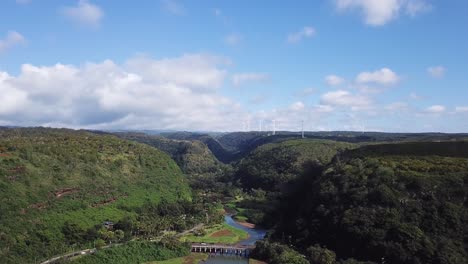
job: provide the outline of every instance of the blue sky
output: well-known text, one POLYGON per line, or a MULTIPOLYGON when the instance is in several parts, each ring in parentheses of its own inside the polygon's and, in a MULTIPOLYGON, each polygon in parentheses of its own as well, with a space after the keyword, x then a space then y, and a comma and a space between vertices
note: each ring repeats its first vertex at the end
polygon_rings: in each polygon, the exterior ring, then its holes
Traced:
POLYGON ((306 130, 338 130, 416 132, 427 131, 468 132, 468 16, 468 2, 461 0, 442 1, 430 0, 362 0, 286 1, 206 1, 149 0, 145 1, 78 0, 4 0, 0 7, 0 125, 44 126, 105 129, 162 129, 227 131, 250 130, 270 129, 275 119, 279 130, 298 130, 303 119, 306 130))

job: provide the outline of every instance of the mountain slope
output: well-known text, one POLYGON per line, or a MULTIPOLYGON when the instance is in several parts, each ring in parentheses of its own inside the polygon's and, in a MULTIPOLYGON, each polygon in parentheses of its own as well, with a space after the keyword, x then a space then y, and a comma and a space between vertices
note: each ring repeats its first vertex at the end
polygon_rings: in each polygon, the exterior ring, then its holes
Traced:
POLYGON ((284 184, 295 178, 302 170, 304 165, 309 162, 315 162, 323 165, 329 163, 338 152, 355 147, 353 144, 347 143, 324 140, 304 139, 297 139, 293 140, 288 140, 277 143, 271 143, 262 145, 254 150, 238 164, 238 170, 235 176, 241 181, 243 188, 261 188, 265 190, 277 190, 284 184))
POLYGON ((190 199, 190 189, 178 165, 166 154, 149 146, 121 139, 108 135, 98 135, 86 132, 60 129, 33 128, 35 129, 0 129, 0 212, 0 258, 5 263, 28 263, 34 258, 39 259, 66 251, 68 247, 64 242, 64 235, 62 231, 65 222, 72 223, 84 229, 101 224, 106 220, 117 221, 125 216, 135 216, 138 209, 146 204, 157 204, 160 200, 173 201, 190 199))
POLYGON ((360 149, 352 150, 337 156, 331 165, 324 168, 316 167, 308 171, 296 182, 294 191, 284 198, 274 217, 279 220, 274 236, 278 241, 289 236, 289 243, 305 252, 322 247, 333 250, 340 259, 353 258, 364 261, 395 263, 467 263, 466 239, 468 234, 468 206, 467 202, 468 188, 468 162, 465 142, 426 143, 420 142, 385 145, 366 146, 360 149))
POLYGON ((182 170, 188 175, 194 175, 207 174, 219 172, 221 164, 212 153, 208 147, 203 142, 196 140, 176 140, 154 135, 149 135, 141 133, 118 133, 116 135, 122 138, 135 141, 153 146, 169 154, 177 163, 182 170))

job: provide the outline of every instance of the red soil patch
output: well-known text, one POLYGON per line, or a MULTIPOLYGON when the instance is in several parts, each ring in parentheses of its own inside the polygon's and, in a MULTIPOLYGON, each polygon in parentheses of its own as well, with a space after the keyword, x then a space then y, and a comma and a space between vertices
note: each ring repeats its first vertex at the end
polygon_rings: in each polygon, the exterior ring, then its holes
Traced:
POLYGON ((232 231, 225 229, 218 231, 210 235, 210 237, 215 237, 213 238, 220 237, 230 236, 234 235, 232 231))
POLYGON ((8 153, 0 153, 0 157, 8 157, 12 155, 8 153))

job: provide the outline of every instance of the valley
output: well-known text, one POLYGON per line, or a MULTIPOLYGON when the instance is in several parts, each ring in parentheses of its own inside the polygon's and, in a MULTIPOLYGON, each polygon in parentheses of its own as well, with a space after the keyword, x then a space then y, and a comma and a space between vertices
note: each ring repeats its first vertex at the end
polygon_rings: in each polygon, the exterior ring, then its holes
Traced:
POLYGON ((240 133, 209 135, 186 133, 153 135, 139 132, 111 133, 41 128, 1 128, 0 133, 1 216, 0 221, 0 256, 4 263, 40 263, 52 258, 52 263, 199 263, 247 263, 248 259, 201 253, 191 253, 190 245, 198 243, 209 245, 242 245, 255 246, 251 257, 272 264, 295 263, 382 263, 383 257, 387 263, 461 263, 467 258, 464 243, 468 213, 467 208, 468 157, 466 136, 444 134, 424 135, 329 133, 307 133, 303 140, 293 133, 283 132, 273 136, 261 133, 240 133), (92 250, 64 258, 53 258, 78 250, 92 250))

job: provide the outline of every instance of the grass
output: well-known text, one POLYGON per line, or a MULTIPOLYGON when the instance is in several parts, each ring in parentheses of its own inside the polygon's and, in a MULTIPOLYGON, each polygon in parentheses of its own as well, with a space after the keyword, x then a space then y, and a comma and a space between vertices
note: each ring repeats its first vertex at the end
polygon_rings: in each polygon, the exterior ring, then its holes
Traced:
POLYGON ((204 243, 215 243, 230 244, 234 244, 240 241, 248 238, 248 232, 232 227, 225 223, 222 224, 216 225, 206 230, 206 235, 202 236, 188 235, 181 238, 181 241, 187 242, 204 243))
POLYGON ((253 259, 249 259, 249 264, 268 264, 265 262, 260 261, 253 259))
POLYGON ((156 261, 145 263, 148 264, 197 264, 201 261, 207 260, 208 256, 207 254, 197 253, 191 253, 190 255, 183 257, 176 258, 163 261, 156 261))

